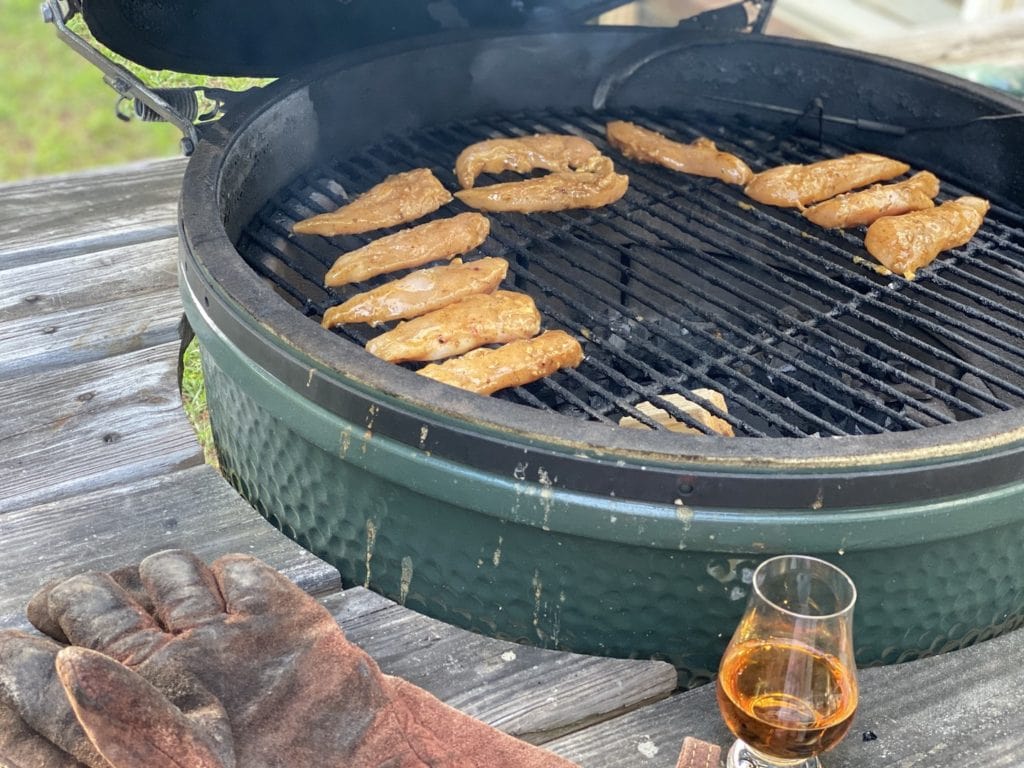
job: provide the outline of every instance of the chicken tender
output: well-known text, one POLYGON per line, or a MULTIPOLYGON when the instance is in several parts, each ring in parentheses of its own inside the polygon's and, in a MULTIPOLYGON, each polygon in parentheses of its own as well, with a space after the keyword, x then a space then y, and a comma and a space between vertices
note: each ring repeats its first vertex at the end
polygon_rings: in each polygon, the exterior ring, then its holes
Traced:
POLYGON ((324 285, 337 286, 363 281, 378 275, 419 266, 442 259, 447 260, 466 253, 482 244, 489 234, 490 222, 483 214, 468 212, 449 218, 426 223, 383 237, 338 258, 325 276, 324 285))
POLYGON ((868 228, 864 244, 870 254, 893 273, 901 274, 908 280, 913 279, 917 270, 932 262, 940 252, 966 244, 979 229, 989 208, 989 201, 976 197, 961 197, 930 209, 878 219, 868 228))
POLYGON ((783 207, 795 207, 802 210, 806 206, 867 185, 899 176, 909 170, 909 165, 880 155, 860 153, 803 165, 785 165, 769 169, 754 176, 744 189, 746 195, 761 203, 783 207))
POLYGON ((452 200, 452 196, 443 186, 429 169, 418 169, 392 175, 349 203, 332 212, 321 214, 293 224, 293 232, 300 234, 335 235, 361 233, 410 222, 437 210, 452 200))
POLYGON ((539 134, 531 136, 512 138, 498 138, 482 141, 466 147, 456 159, 455 173, 462 188, 472 188, 478 175, 482 173, 496 174, 506 171, 528 173, 536 169, 564 172, 581 167, 593 158, 600 155, 600 151, 587 139, 573 135, 539 134))
POLYGON ((606 126, 606 134, 609 142, 627 157, 646 163, 657 164, 678 172, 714 178, 730 184, 744 185, 752 179, 754 174, 744 161, 732 154, 719 150, 713 141, 702 137, 688 144, 674 141, 657 132, 626 121, 611 121, 606 126))
POLYGON ((910 212, 934 207, 933 198, 939 193, 939 179, 933 174, 925 170, 904 181, 888 185, 875 185, 865 190, 843 194, 807 209, 803 214, 807 219, 820 226, 828 228, 847 228, 870 224, 883 216, 895 216, 910 212))
POLYGON ((491 294, 473 295, 399 325, 394 329, 368 341, 366 347, 367 351, 381 359, 392 362, 419 361, 434 361, 462 354, 487 344, 504 343, 533 337, 540 331, 541 317, 532 298, 527 294, 498 290, 491 294))
POLYGON ((327 309, 321 323, 326 329, 344 323, 366 323, 375 326, 387 321, 412 318, 443 307, 469 295, 492 292, 505 277, 509 262, 499 258, 488 257, 466 263, 456 258, 450 264, 417 270, 401 278, 357 295, 340 305, 327 309))
POLYGON ((524 385, 542 378, 562 368, 576 368, 583 359, 582 346, 565 331, 555 330, 546 332, 532 339, 514 341, 495 349, 481 348, 439 364, 430 364, 417 372, 423 376, 482 395, 487 395, 504 388, 524 385))
MULTIPOLYGON (((660 397, 709 429, 723 436, 734 437, 734 431, 730 423, 716 416, 705 408, 677 393, 669 393, 660 397)), ((674 417, 666 410, 648 401, 642 401, 634 407, 657 423, 664 426, 671 431, 684 434, 705 435, 702 431, 674 417)), ((694 395, 712 404, 722 412, 728 413, 727 404, 723 394, 713 389, 701 388, 691 391, 694 395)), ((650 429, 647 425, 634 417, 626 416, 619 420, 619 426, 638 429, 650 429)))
POLYGON ((531 213, 557 211, 580 208, 598 208, 619 200, 625 193, 628 186, 628 176, 614 172, 614 165, 610 159, 603 155, 591 160, 578 171, 554 172, 541 177, 515 182, 502 183, 455 192, 458 198, 471 207, 486 211, 531 213))

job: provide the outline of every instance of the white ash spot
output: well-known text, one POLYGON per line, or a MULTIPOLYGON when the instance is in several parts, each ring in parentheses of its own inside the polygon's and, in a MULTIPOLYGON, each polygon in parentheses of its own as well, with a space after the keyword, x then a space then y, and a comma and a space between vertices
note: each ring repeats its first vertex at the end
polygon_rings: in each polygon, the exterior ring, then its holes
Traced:
POLYGON ((501 557, 501 548, 503 541, 503 537, 499 536, 497 546, 492 556, 492 562, 494 567, 498 567, 500 565, 501 557))
POLYGON ((649 759, 652 758, 658 754, 659 750, 658 746, 649 738, 642 741, 637 744, 637 750, 645 757, 649 759))
POLYGON ((411 557, 406 556, 401 559, 400 593, 399 598, 399 603, 404 606, 406 601, 413 576, 413 563, 411 557))

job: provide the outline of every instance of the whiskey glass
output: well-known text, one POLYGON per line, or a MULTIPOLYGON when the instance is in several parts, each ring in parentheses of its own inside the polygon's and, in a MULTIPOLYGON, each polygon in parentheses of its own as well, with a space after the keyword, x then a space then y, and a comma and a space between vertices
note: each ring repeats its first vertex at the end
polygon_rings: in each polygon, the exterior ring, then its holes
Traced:
POLYGON ((730 731, 738 738, 727 755, 727 768, 819 768, 818 755, 839 743, 851 726, 858 700, 851 620, 857 591, 851 579, 840 569, 823 560, 805 556, 783 555, 763 561, 754 572, 747 608, 722 658, 716 683, 719 708, 730 731))

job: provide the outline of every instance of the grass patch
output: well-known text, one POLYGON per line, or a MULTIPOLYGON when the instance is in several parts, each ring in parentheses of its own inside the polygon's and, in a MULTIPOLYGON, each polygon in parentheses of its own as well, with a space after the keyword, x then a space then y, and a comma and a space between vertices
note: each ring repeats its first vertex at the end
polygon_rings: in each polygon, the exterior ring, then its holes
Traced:
POLYGON ((193 339, 184 352, 181 391, 184 409, 197 434, 197 438, 203 450, 206 463, 219 469, 219 460, 215 448, 207 403, 205 383, 202 368, 200 350, 197 342, 193 339))
MULTIPOLYGON (((31 0, 0 0, 0 70, 5 84, 0 90, 0 135, 5 139, 0 158, 0 181, 75 171, 95 167, 179 155, 180 132, 169 124, 118 121, 113 111, 118 95, 102 81, 102 73, 59 40, 52 25, 43 23, 38 3, 31 0)), ((203 86, 240 90, 263 84, 268 80, 205 77, 141 68, 98 46, 152 87, 203 86)), ((77 33, 92 39, 81 19, 77 17, 68 25, 77 33)))

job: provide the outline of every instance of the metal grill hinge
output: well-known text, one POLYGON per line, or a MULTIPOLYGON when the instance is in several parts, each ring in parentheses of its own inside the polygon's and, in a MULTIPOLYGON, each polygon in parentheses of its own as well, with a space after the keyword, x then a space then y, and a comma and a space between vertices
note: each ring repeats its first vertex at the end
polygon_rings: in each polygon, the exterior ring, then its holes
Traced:
POLYGON ((53 24, 60 39, 101 71, 105 82, 119 94, 115 107, 115 113, 119 119, 129 120, 132 115, 144 121, 164 121, 172 124, 182 132, 181 151, 188 157, 196 148, 199 138, 196 124, 212 119, 218 115, 223 104, 224 92, 217 89, 203 89, 191 87, 159 89, 149 87, 127 69, 112 60, 67 26, 67 22, 81 11, 80 0, 45 0, 41 7, 44 22, 53 24), (213 109, 200 113, 200 92, 215 103, 213 109), (125 105, 130 102, 133 106, 131 112, 125 111, 125 105))

